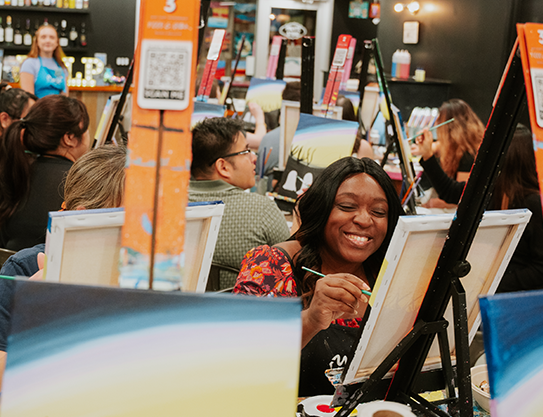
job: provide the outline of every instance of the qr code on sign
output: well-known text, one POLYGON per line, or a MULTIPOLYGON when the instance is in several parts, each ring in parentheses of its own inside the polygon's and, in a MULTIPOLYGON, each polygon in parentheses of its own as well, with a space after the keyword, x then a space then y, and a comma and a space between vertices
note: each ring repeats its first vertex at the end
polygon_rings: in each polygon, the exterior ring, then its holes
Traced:
POLYGON ((146 77, 144 85, 144 99, 185 100, 186 93, 187 78, 190 74, 190 55, 188 51, 184 50, 151 49, 147 51, 146 70, 146 77))
POLYGON ((536 103, 536 110, 538 111, 539 115, 539 119, 543 119, 543 76, 535 76, 534 79, 535 82, 533 86, 534 88, 534 96, 536 103))

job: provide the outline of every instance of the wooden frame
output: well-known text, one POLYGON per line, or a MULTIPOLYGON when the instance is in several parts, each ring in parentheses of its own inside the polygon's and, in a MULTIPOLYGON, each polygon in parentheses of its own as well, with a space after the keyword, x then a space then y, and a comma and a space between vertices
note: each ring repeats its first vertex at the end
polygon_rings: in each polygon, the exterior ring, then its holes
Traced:
POLYGON ((113 120, 114 115, 120 100, 122 94, 117 94, 109 97, 103 111, 98 125, 96 129, 93 148, 97 148, 104 145, 109 129, 113 120))
POLYGON ((193 291, 203 293, 206 287, 215 247, 217 240, 225 205, 221 202, 212 202, 210 203, 190 203, 186 210, 185 242, 184 251, 185 259, 183 287, 183 291, 193 291))
MULTIPOLYGON (((453 214, 410 216, 400 217, 370 300, 371 310, 364 325, 362 335, 352 359, 344 372, 342 383, 346 385, 362 381, 371 374, 412 328, 414 324, 453 219, 453 214)), ((480 294, 490 294, 494 293, 514 251, 531 216, 531 211, 524 209, 486 212, 480 225, 467 258, 471 265, 471 272, 461 280, 466 290, 470 339, 474 336, 480 322, 477 298, 480 294)), ((439 357, 439 351, 436 359, 429 355, 429 362, 434 363, 439 357)), ((454 326, 449 326, 451 333, 454 326)), ((450 349, 454 349, 453 342, 450 349)))
POLYGON ((124 209, 120 208, 107 209, 50 212, 46 240, 46 266, 44 272, 44 280, 49 281, 95 285, 117 285, 118 277, 118 262, 121 243, 120 239, 125 217, 124 209))
MULTIPOLYGON (((92 285, 118 285, 118 268, 121 243, 121 229, 124 223, 125 215, 123 208, 108 209, 50 212, 49 222, 46 240, 46 266, 44 274, 45 280, 51 281, 92 285)), ((184 278, 174 288, 157 280, 155 289, 169 290, 182 288, 187 291, 205 292, 205 290, 224 209, 224 202, 204 202, 202 203, 190 203, 186 209, 185 243, 183 253, 180 260, 184 278)), ((147 288, 145 283, 127 279, 122 281, 121 286, 131 288, 147 288)))
MULTIPOLYGON (((279 168, 284 170, 291 149, 291 145, 297 128, 300 116, 300 103, 293 101, 283 100, 282 103, 280 117, 280 138, 279 161, 279 168)), ((342 120, 342 116, 343 108, 335 106, 332 119, 342 120)), ((321 116, 322 106, 317 104, 313 106, 313 115, 317 116, 321 116)))

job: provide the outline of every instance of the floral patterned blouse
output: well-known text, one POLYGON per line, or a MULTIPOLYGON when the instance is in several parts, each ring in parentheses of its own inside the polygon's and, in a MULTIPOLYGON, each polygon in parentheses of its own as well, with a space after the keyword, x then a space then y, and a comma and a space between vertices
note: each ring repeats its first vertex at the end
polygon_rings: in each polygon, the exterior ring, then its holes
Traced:
MULTIPOLYGON (((294 275, 290 259, 284 250, 274 246, 263 245, 250 250, 245 256, 242 262, 240 272, 233 290, 233 293, 261 296, 274 297, 298 297, 297 285, 297 280, 294 275)), ((360 327, 361 318, 354 319, 337 319, 331 323, 354 328, 360 327)))

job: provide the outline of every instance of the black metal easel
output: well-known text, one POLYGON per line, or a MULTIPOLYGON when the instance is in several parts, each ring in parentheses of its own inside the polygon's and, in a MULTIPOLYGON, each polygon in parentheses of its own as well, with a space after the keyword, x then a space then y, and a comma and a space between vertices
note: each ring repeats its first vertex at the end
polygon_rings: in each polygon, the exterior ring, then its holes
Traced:
POLYGON ((115 133, 117 128, 119 128, 125 146, 128 141, 128 137, 126 132, 122 124, 123 115, 122 115, 126 101, 133 79, 134 60, 133 58, 128 69, 128 70, 123 88, 121 94, 121 96, 118 103, 104 143, 108 143, 111 142, 115 133))
POLYGON ((413 329, 360 387, 348 394, 343 406, 336 416, 347 417, 359 403, 372 394, 376 385, 399 359, 399 366, 384 398, 409 404, 429 416, 442 416, 457 415, 464 417, 473 415, 469 354, 469 343, 465 293, 459 279, 469 273, 470 266, 466 259, 484 211, 492 195, 492 189, 514 132, 517 117, 520 112, 525 94, 523 71, 517 42, 514 47, 499 88, 497 98, 472 170, 430 283, 413 329), (448 397, 445 401, 449 405, 448 414, 419 396, 415 388, 435 334, 439 334, 440 347, 448 397), (443 330, 446 326, 443 316, 451 296, 454 308, 456 355, 456 375, 454 375, 449 351, 443 330), (455 385, 459 395, 455 396, 455 385))
MULTIPOLYGON (((385 153, 381 162, 382 167, 385 165, 388 158, 389 153, 395 148, 400 157, 399 159, 403 182, 406 188, 410 185, 408 180, 407 173, 408 167, 405 166, 400 143, 400 136, 397 130, 396 125, 393 121, 392 100, 385 76, 383 63, 377 39, 372 39, 373 54, 377 71, 377 78, 381 91, 383 92, 389 116, 392 133, 390 135, 387 128, 387 135, 389 136, 390 140, 385 153)), ((405 209, 408 214, 412 215, 416 214, 415 203, 414 198, 410 198, 406 203, 405 209)))
POLYGON ((303 37, 302 42, 302 60, 301 83, 300 112, 307 114, 313 114, 314 72, 314 55, 315 51, 314 44, 314 37, 303 37))

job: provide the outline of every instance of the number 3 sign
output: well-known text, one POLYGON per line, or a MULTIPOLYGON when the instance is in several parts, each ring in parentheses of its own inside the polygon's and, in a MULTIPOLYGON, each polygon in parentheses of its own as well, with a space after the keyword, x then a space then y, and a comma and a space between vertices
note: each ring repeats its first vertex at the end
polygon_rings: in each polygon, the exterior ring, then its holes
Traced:
POLYGON ((177 8, 176 4, 176 0, 166 0, 166 6, 164 7, 164 11, 168 13, 172 13, 176 11, 177 8))

